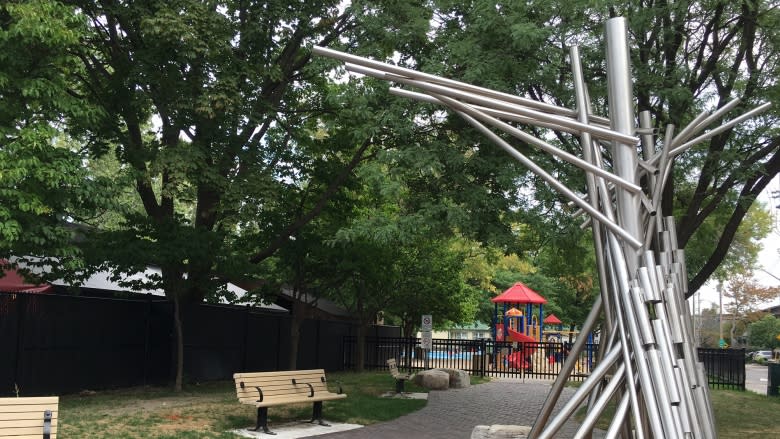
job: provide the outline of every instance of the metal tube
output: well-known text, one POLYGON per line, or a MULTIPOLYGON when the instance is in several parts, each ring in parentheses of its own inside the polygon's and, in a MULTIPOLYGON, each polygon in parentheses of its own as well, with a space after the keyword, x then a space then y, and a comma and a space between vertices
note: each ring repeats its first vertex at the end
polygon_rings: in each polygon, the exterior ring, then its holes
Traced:
POLYGON ((520 130, 508 124, 490 116, 456 100, 441 96, 439 99, 448 106, 460 112, 466 113, 478 120, 489 123, 507 133, 546 152, 572 164, 588 172, 608 180, 625 189, 635 193, 642 194, 642 190, 640 186, 622 179, 613 174, 598 167, 567 152, 553 146, 546 142, 520 130))
MULTIPOLYGON (((625 17, 616 17, 608 20, 606 24, 606 52, 608 97, 611 126, 613 130, 628 135, 633 134, 635 125, 632 98, 632 86, 630 72, 630 60, 626 21, 625 17)), ((617 202, 618 222, 626 231, 637 239, 641 239, 640 225, 636 213, 639 209, 639 197, 633 194, 617 188, 617 202)), ((637 159, 635 145, 614 140, 613 145, 613 156, 615 173, 627 181, 636 182, 637 159)), ((633 253, 626 261, 631 272, 638 267, 637 253, 633 253)))
POLYGON ((618 387, 624 380, 625 364, 621 364, 613 375, 609 382, 588 412, 584 419, 582 420, 581 425, 573 439, 584 439, 589 437, 595 424, 599 417, 606 407, 613 394, 617 391, 618 387))
MULTIPOLYGON (((539 433, 544 427, 558 400, 572 370, 574 369, 575 361, 564 361, 559 372, 535 421, 529 434, 529 438, 536 438, 539 433)), ((582 327, 582 332, 587 333, 592 331, 600 315, 602 308, 602 298, 598 296, 582 327)), ((578 337, 572 347, 570 354, 570 359, 582 352, 587 342, 587 337, 578 337)))
POLYGON ((614 237, 608 236, 614 270, 617 277, 618 288, 617 293, 622 307, 633 353, 639 373, 640 384, 643 390, 642 394, 648 414, 648 419, 653 437, 663 437, 663 428, 661 424, 657 401, 656 392, 650 391, 653 387, 652 376, 647 364, 646 353, 640 342, 639 330, 636 323, 636 317, 628 297, 628 288, 629 282, 628 277, 627 262, 623 255, 622 249, 614 237))
MULTIPOLYGON (((627 395, 624 395, 617 407, 614 415, 613 420, 605 435, 605 439, 617 439, 620 432, 623 427, 623 421, 627 414, 629 399, 628 401, 627 395)), ((639 439, 639 436, 636 437, 639 439)))
POLYGON ((455 88, 451 88, 431 82, 426 82, 390 73, 350 65, 348 68, 352 71, 374 77, 412 86, 436 95, 446 96, 459 99, 491 108, 565 126, 580 131, 586 131, 614 141, 618 140, 630 145, 635 145, 639 143, 639 139, 631 135, 604 128, 600 126, 583 124, 567 117, 556 114, 547 113, 513 103, 455 88))
POLYGON ((623 239, 626 243, 635 248, 640 248, 643 244, 613 222, 608 220, 603 214, 581 199, 574 193, 531 160, 515 149, 478 121, 467 114, 458 112, 464 119, 525 166, 543 179, 560 193, 603 223, 607 227, 623 239))
POLYGON ((533 428, 529 437, 536 439, 546 439, 552 437, 563 425, 582 402, 587 394, 594 388, 598 380, 602 379, 613 365, 621 356, 621 350, 618 348, 613 348, 610 352, 606 354, 602 362, 591 372, 591 376, 586 380, 582 384, 551 421, 545 430, 536 435, 533 434, 533 428))
POLYGON ((750 118, 767 110, 772 106, 771 102, 767 102, 740 116, 728 122, 681 145, 671 150, 670 155, 675 156, 683 152, 692 146, 708 139, 727 130, 740 123, 750 118))
MULTIPOLYGON (((581 131, 561 125, 511 113, 494 109, 488 107, 476 105, 472 105, 473 108, 490 115, 503 120, 515 121, 521 123, 568 133, 568 134, 579 135, 581 131)), ((412 91, 392 86, 389 90, 390 94, 432 104, 444 105, 443 103, 434 97, 426 94, 412 91)))
MULTIPOLYGON (((675 137, 671 145, 673 147, 681 144, 711 124, 715 120, 721 117, 736 106, 741 100, 737 98, 732 100, 719 109, 716 110, 707 116, 701 119, 697 118, 689 124, 683 132, 681 132, 679 136, 675 137)), ((703 115, 707 115, 707 112, 704 112, 703 115)))
POLYGON ((691 121, 688 125, 684 127, 676 137, 669 139, 671 142, 664 145, 667 148, 672 149, 674 145, 683 142, 689 138, 699 124, 711 114, 711 110, 704 110, 691 121))
MULTIPOLYGON (((538 109, 542 111, 574 117, 576 112, 567 108, 561 107, 530 99, 504 93, 441 77, 372 60, 321 46, 315 46, 311 48, 313 54, 340 60, 346 63, 350 63, 410 77, 477 93, 538 109)), ((601 123, 608 124, 608 119, 594 116, 593 119, 601 123)))

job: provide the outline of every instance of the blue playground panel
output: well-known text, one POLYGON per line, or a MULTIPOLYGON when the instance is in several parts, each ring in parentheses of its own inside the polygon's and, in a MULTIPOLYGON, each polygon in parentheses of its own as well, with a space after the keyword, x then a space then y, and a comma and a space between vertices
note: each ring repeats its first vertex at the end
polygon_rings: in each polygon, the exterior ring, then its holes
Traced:
MULTIPOLYGON (((468 352, 452 353, 445 351, 431 351, 428 355, 428 359, 445 359, 449 360, 456 359, 468 360, 471 359, 475 352, 468 352)), ((413 351, 412 355, 413 359, 416 355, 413 351)), ((480 351, 475 353, 481 355, 480 351)))

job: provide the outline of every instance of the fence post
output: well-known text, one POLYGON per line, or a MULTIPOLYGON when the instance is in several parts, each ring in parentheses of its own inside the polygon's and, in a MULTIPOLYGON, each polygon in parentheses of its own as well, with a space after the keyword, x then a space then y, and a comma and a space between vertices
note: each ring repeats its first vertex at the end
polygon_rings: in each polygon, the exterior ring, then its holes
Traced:
POLYGON ((482 338, 480 341, 480 351, 481 355, 480 366, 480 376, 483 377, 485 376, 485 372, 487 360, 487 344, 486 339, 482 338))
POLYGON ((247 371, 247 355, 248 347, 249 329, 249 325, 250 305, 246 303, 245 308, 243 315, 243 328, 242 351, 242 371, 247 371))
POLYGON ((152 295, 151 293, 146 293, 146 305, 145 325, 144 342, 143 375, 142 382, 143 380, 143 385, 147 385, 148 377, 149 359, 151 328, 152 295))
POLYGON ((19 389, 19 373, 22 354, 23 336, 24 322, 26 315, 28 300, 27 294, 21 293, 17 294, 18 299, 17 308, 17 321, 16 342, 14 368, 13 378, 16 389, 19 389))

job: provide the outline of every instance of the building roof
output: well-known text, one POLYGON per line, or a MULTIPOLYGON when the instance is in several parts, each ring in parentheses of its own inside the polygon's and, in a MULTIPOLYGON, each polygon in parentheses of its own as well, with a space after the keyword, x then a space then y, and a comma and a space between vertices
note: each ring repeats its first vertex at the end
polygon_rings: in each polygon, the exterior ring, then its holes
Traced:
POLYGON ((548 315, 543 321, 543 323, 548 324, 562 324, 562 321, 553 314, 548 315))
POLYGON ((495 298, 491 299, 492 302, 497 303, 537 304, 543 304, 548 303, 546 299, 521 282, 517 282, 511 287, 495 298))
MULTIPOLYGON (((68 287, 72 286, 80 288, 116 292, 127 292, 139 294, 149 294, 160 297, 165 297, 164 291, 158 288, 150 289, 152 288, 132 289, 122 285, 117 281, 112 280, 112 274, 108 271, 99 271, 77 284, 73 284, 61 279, 53 280, 51 284, 57 286, 68 287)), ((230 282, 227 282, 225 288, 229 291, 235 294, 237 299, 233 304, 242 305, 247 304, 259 308, 277 311, 289 311, 285 308, 270 302, 255 303, 254 301, 242 300, 248 291, 230 282)), ((151 266, 147 266, 145 271, 124 276, 123 281, 138 281, 151 283, 153 279, 159 279, 161 276, 161 270, 157 267, 151 266)), ((34 267, 30 266, 31 271, 43 273, 49 270, 45 267, 34 267)), ((225 304, 229 304, 223 297, 220 303, 225 304)), ((50 288, 52 285, 46 285, 50 288)))

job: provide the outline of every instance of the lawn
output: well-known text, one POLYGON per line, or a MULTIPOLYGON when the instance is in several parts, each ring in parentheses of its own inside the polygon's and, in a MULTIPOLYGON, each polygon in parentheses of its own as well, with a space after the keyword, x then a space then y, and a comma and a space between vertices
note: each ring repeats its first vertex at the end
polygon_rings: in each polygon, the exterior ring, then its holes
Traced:
MULTIPOLYGON (((145 387, 104 391, 89 395, 66 395, 61 397, 59 433, 64 438, 237 438, 228 430, 255 426, 256 408, 238 403, 233 380, 187 386, 183 392, 177 394, 165 388, 145 387)), ((328 375, 330 389, 337 392, 339 381, 348 398, 324 402, 324 417, 330 421, 354 423, 366 425, 395 418, 423 407, 427 401, 421 400, 380 398, 381 394, 394 389, 395 383, 387 372, 358 373, 333 373, 328 375)), ((269 408, 269 425, 311 418, 312 404, 298 404, 269 408)), ((407 382, 407 391, 420 392, 426 391, 407 382)))
MULTIPOLYGON (((718 435, 719 439, 734 439, 773 438, 780 437, 780 398, 774 397, 769 397, 748 391, 718 390, 710 390, 718 435)), ((614 412, 612 404, 596 425, 603 430, 608 428, 610 418, 614 412)), ((580 420, 584 417, 585 409, 581 408, 576 417, 580 420)))
MULTIPOLYGON (((233 381, 188 386, 179 395, 166 388, 146 387, 103 391, 90 395, 65 395, 60 398, 60 438, 213 438, 236 439, 228 430, 254 426, 256 411, 253 407, 237 403, 233 381)), ((339 381, 349 398, 324 402, 324 412, 326 420, 367 425, 392 419, 422 408, 427 402, 422 400, 379 398, 381 394, 394 389, 394 382, 387 372, 369 372, 361 374, 347 373, 328 373, 330 389, 336 391, 339 381)), ((770 398, 750 392, 712 390, 712 394, 719 437, 740 439, 776 437, 780 423, 780 398, 770 398)), ((269 408, 269 423, 271 427, 289 421, 310 419, 311 404, 292 405, 269 408)), ((408 382, 406 391, 425 391, 408 382)), ((472 377, 472 383, 480 383, 480 378, 472 377)))

